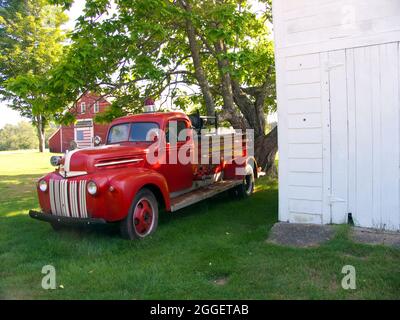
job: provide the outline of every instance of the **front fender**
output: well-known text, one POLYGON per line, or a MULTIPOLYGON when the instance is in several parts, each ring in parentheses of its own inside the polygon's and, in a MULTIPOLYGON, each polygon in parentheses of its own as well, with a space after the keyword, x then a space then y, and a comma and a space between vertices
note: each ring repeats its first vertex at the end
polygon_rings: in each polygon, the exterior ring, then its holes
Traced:
POLYGON ((144 187, 149 185, 158 189, 163 197, 166 209, 166 210, 170 210, 170 203, 169 192, 166 180, 163 176, 154 170, 143 168, 131 168, 124 170, 118 170, 118 173, 113 174, 107 173, 108 185, 99 195, 91 199, 90 204, 88 198, 88 205, 97 208, 92 212, 96 215, 101 212, 105 207, 106 211, 103 215, 106 220, 111 222, 124 219, 128 213, 133 200, 138 191, 144 187))

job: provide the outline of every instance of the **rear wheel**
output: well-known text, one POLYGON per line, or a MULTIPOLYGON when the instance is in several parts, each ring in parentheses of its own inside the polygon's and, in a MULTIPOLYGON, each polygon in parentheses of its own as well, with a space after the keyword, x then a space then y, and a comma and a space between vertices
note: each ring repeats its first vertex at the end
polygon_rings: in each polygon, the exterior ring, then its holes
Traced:
POLYGON ((254 192, 255 180, 254 171, 252 166, 247 164, 246 169, 246 174, 243 180, 242 184, 230 190, 230 195, 235 198, 239 197, 240 198, 244 198, 248 197, 254 192))
POLYGON ((121 222, 120 228, 122 237, 130 240, 144 238, 148 236, 153 233, 156 229, 158 224, 158 204, 156 199, 154 195, 150 190, 146 189, 141 189, 137 194, 134 199, 128 214, 126 218, 121 222))

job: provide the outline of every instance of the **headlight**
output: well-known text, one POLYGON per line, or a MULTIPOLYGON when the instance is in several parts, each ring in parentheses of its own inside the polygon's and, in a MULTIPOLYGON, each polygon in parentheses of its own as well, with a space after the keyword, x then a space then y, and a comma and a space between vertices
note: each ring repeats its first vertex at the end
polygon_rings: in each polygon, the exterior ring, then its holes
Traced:
POLYGON ((59 166, 61 162, 61 157, 59 156, 53 156, 50 158, 50 162, 52 166, 59 166))
POLYGON ((97 186, 95 182, 91 181, 87 184, 87 190, 89 194, 94 195, 97 193, 97 186))
POLYGON ((45 192, 47 189, 47 182, 45 180, 41 180, 39 183, 39 189, 43 192, 45 192))

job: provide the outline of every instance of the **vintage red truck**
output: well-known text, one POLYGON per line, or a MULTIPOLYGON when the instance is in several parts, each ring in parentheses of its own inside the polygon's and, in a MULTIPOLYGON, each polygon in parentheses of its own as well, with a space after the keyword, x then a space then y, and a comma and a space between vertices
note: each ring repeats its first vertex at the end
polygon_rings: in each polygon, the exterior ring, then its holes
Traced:
POLYGON ((198 115, 188 116, 181 112, 150 112, 115 119, 109 126, 107 139, 103 145, 96 141, 97 147, 68 151, 62 156, 54 156, 50 159, 56 170, 38 179, 37 189, 41 212, 32 210, 28 213, 33 218, 48 222, 58 231, 63 225, 119 223, 122 236, 128 239, 144 238, 156 230, 158 222, 159 208, 166 212, 173 212, 222 192, 228 191, 238 197, 246 197, 252 194, 258 169, 254 158, 249 151, 250 139, 246 138, 246 134, 234 133, 203 133, 203 126, 207 119, 198 115), (177 159, 184 154, 185 161, 177 159), (152 158, 148 157, 152 150, 152 158))

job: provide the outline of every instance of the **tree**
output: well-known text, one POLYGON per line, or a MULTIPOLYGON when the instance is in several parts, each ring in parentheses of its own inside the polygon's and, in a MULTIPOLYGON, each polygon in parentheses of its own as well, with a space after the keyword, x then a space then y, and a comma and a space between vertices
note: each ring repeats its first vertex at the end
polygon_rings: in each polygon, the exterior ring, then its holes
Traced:
POLYGON ((12 0, 0 2, 0 48, 1 52, 0 61, 0 91, 1 99, 7 102, 9 107, 17 111, 23 116, 29 119, 36 128, 40 151, 43 152, 45 147, 45 130, 52 116, 52 111, 46 107, 49 99, 47 92, 48 72, 62 55, 65 35, 60 26, 67 21, 67 17, 63 12, 62 8, 50 4, 44 0, 12 0))
POLYGON ((38 147, 38 142, 35 138, 35 130, 30 123, 23 121, 16 125, 6 124, 0 131, 0 151, 9 150, 34 149, 38 147))
MULTIPOLYGON (((72 105, 74 95, 87 91, 100 91, 116 98, 109 113, 104 117, 108 120, 125 113, 137 111, 145 97, 149 95, 162 99, 165 92, 176 104, 184 107, 188 100, 210 116, 217 109, 224 120, 228 121, 233 127, 255 129, 255 154, 260 166, 270 172, 274 167, 274 160, 277 149, 277 128, 266 134, 265 113, 275 111, 275 83, 273 46, 268 24, 271 19, 271 0, 260 1, 264 9, 261 14, 256 14, 247 1, 237 0, 151 0, 115 1, 116 10, 111 11, 111 2, 104 0, 87 0, 85 14, 80 19, 73 36, 73 44, 65 60, 53 74, 54 90, 58 95, 59 102, 53 105, 72 105), (192 92, 193 86, 199 89, 192 92)), ((68 6, 72 1, 53 0, 68 6)))

